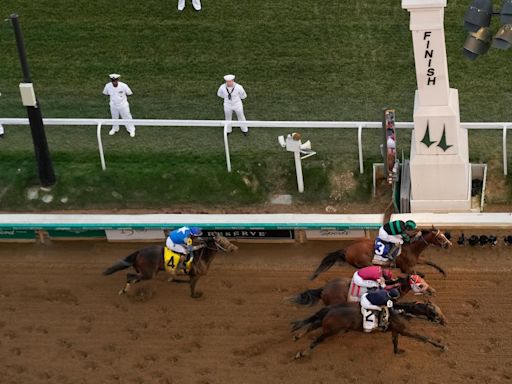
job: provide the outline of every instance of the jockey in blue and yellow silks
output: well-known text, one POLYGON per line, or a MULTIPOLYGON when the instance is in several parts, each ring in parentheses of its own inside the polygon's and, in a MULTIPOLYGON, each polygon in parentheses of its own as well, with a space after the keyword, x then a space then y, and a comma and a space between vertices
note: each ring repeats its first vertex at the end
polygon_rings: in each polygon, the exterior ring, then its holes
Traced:
POLYGON ((198 227, 190 227, 184 226, 170 232, 168 237, 166 241, 166 247, 170 250, 175 252, 181 255, 180 262, 177 268, 178 270, 183 267, 184 263, 192 261, 193 257, 193 238, 197 237, 202 235, 202 230, 198 227))

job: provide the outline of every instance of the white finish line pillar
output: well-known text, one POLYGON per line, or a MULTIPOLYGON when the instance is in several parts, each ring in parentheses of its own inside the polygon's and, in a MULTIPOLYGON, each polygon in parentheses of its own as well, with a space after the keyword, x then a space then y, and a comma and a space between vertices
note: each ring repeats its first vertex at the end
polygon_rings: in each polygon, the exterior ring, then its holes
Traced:
POLYGON ((444 9, 447 0, 402 0, 402 7, 410 12, 410 29, 412 33, 417 82, 418 89, 415 94, 414 117, 414 129, 412 135, 410 162, 411 172, 411 212, 426 212, 469 211, 471 207, 471 182, 467 131, 460 127, 458 91, 449 87, 447 60, 444 31, 444 9))

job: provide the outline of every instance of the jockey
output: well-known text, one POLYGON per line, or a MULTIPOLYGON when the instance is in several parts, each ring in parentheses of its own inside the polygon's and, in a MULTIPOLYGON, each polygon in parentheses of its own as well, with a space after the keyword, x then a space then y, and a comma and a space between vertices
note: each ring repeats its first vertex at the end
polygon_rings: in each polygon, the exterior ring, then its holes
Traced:
POLYGON ((382 289, 377 291, 369 292, 362 295, 360 303, 361 307, 361 312, 363 316, 363 330, 368 333, 379 327, 379 323, 375 315, 375 310, 379 313, 384 312, 381 318, 381 329, 386 330, 388 325, 389 317, 389 308, 393 307, 393 302, 397 300, 400 296, 400 292, 396 289, 386 290, 382 289))
POLYGON ((375 254, 374 261, 378 264, 387 262, 393 258, 395 250, 406 241, 408 242, 417 232, 416 223, 411 220, 406 221, 396 220, 397 221, 392 221, 385 224, 379 229, 378 236, 375 241, 375 254), (390 250, 388 246, 389 243, 394 245, 390 250))
POLYGON ((349 302, 359 302, 362 295, 373 289, 384 288, 386 287, 386 280, 392 280, 392 274, 391 270, 383 268, 379 266, 370 266, 357 270, 354 274, 349 288, 348 299, 349 302))
POLYGON ((182 267, 188 262, 193 260, 193 238, 201 236, 202 232, 201 228, 197 227, 190 227, 184 226, 170 232, 168 237, 166 241, 166 247, 170 250, 180 254, 180 262, 177 268, 177 270, 182 267))

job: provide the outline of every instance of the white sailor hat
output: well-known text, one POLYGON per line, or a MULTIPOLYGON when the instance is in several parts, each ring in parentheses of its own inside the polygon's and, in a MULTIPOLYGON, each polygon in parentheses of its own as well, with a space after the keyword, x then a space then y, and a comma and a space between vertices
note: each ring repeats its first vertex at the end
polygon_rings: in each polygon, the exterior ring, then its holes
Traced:
POLYGON ((115 80, 120 78, 122 76, 118 74, 113 73, 115 74, 111 74, 109 75, 110 79, 115 80))
POLYGON ((224 78, 225 81, 231 81, 235 79, 235 75, 229 74, 227 75, 225 75, 224 78))

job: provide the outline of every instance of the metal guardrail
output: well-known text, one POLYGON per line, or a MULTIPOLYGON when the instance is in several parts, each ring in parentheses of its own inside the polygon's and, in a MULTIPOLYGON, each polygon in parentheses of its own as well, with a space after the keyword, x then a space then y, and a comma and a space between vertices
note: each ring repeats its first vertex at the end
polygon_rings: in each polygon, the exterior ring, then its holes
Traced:
MULTIPOLYGON (((237 121, 211 120, 172 120, 150 119, 117 120, 109 119, 80 119, 48 118, 44 120, 44 124, 50 126, 96 126, 98 146, 102 169, 106 170, 106 165, 101 134, 102 126, 122 125, 128 122, 140 126, 196 127, 223 127, 227 171, 231 173, 231 162, 229 148, 228 127, 238 127, 242 124, 252 128, 294 128, 337 129, 357 129, 359 165, 360 173, 364 172, 363 148, 362 143, 362 129, 374 129, 383 127, 381 122, 358 121, 342 121, 338 122, 328 121, 247 121, 241 122, 237 121)), ((503 173, 507 176, 507 130, 512 127, 512 122, 473 122, 471 123, 461 123, 461 127, 465 129, 497 129, 502 130, 503 173)), ((28 118, 0 118, 0 124, 7 125, 29 125, 28 118)), ((410 129, 414 128, 414 122, 397 122, 395 128, 410 129)))

